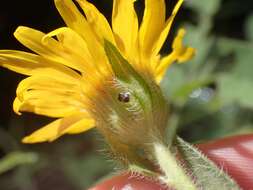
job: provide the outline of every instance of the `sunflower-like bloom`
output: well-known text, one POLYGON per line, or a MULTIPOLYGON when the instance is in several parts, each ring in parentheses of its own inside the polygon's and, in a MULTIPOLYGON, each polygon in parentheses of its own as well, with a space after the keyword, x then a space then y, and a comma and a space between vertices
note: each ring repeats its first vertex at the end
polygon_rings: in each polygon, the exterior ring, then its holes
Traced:
POLYGON ((48 141, 52 141, 65 134, 72 134, 84 132, 96 126, 111 144, 118 144, 111 149, 123 149, 130 154, 132 145, 140 145, 140 139, 148 144, 146 139, 149 130, 162 137, 168 118, 168 112, 166 103, 160 92, 159 84, 167 68, 174 62, 184 62, 192 58, 194 52, 193 48, 184 46, 182 42, 186 30, 180 29, 172 45, 172 52, 168 55, 161 58, 159 52, 164 43, 172 25, 173 20, 183 1, 179 0, 169 18, 166 20, 165 0, 145 0, 145 9, 142 21, 139 27, 138 19, 134 7, 135 0, 114 0, 111 27, 103 15, 92 4, 85 0, 76 0, 81 9, 78 9, 72 0, 55 0, 55 4, 66 25, 46 34, 34 29, 22 26, 17 28, 14 35, 22 44, 33 51, 34 53, 12 50, 0 50, 0 65, 14 71, 28 76, 18 84, 16 93, 17 95, 13 105, 15 113, 19 114, 23 112, 30 112, 55 118, 56 120, 31 134, 23 139, 23 143, 32 143, 48 141))

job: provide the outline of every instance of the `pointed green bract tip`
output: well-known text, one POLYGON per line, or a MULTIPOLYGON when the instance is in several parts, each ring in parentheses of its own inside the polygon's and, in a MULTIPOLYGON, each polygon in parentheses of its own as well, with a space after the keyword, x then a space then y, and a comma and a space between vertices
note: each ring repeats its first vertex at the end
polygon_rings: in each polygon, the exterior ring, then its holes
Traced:
POLYGON ((117 79, 121 81, 122 82, 128 83, 130 86, 131 84, 135 87, 141 87, 145 89, 146 93, 149 93, 149 88, 146 81, 144 79, 134 68, 121 54, 117 48, 109 41, 105 39, 104 42, 104 47, 107 57, 117 79))
POLYGON ((112 68, 116 77, 120 80, 126 81, 131 79, 132 78, 139 80, 141 79, 141 77, 133 67, 122 55, 116 47, 109 41, 105 39, 104 42, 104 47, 107 57, 112 68))

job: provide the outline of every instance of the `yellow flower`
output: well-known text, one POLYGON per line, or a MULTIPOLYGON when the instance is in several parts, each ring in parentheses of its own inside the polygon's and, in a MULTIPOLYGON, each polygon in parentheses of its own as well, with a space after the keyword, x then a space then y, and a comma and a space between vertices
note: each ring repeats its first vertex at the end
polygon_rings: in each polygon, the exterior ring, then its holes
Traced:
MULTIPOLYGON (((110 128, 112 132, 116 129, 121 130, 116 126, 125 126, 125 133, 132 133, 128 128, 144 125, 154 124, 154 116, 148 112, 155 107, 146 109, 149 98, 145 99, 147 90, 139 90, 138 84, 143 84, 131 79, 136 87, 135 91, 141 94, 145 101, 141 108, 137 105, 138 95, 131 97, 131 90, 122 83, 117 81, 117 73, 108 59, 108 54, 118 51, 108 44, 106 53, 104 40, 108 41, 118 49, 122 55, 122 60, 127 60, 131 66, 144 80, 149 85, 157 86, 170 64, 176 61, 183 62, 191 59, 195 49, 183 46, 182 41, 185 34, 184 29, 180 29, 172 47, 173 51, 161 59, 159 52, 166 39, 175 16, 184 0, 179 0, 170 16, 166 21, 165 4, 164 0, 145 0, 145 10, 142 22, 139 28, 138 19, 134 7, 135 0, 114 0, 112 18, 112 29, 103 15, 90 3, 85 0, 76 0, 82 9, 84 16, 71 0, 55 0, 55 4, 67 26, 55 30, 47 34, 27 27, 18 27, 14 34, 19 41, 35 53, 30 53, 12 50, 0 50, 0 65, 16 72, 30 76, 20 82, 17 88, 17 96, 13 105, 15 113, 30 112, 56 118, 58 119, 23 139, 23 143, 33 143, 47 141, 52 141, 65 134, 72 134, 84 132, 96 126, 105 134, 105 138, 114 141, 117 135, 114 137, 106 132, 106 127, 110 128), (134 104, 124 105, 134 98, 134 104), (130 119, 133 113, 135 118, 130 119)), ((159 123, 159 114, 167 118, 167 111, 160 112, 155 116, 159 125, 166 125, 165 119, 159 123)), ((126 76, 132 69, 123 69, 126 76)), ((115 59, 121 58, 117 53, 115 59)), ((136 78, 137 74, 129 73, 136 78)), ((121 149, 125 146, 122 140, 121 149)), ((153 100, 151 106, 155 105, 153 100)))

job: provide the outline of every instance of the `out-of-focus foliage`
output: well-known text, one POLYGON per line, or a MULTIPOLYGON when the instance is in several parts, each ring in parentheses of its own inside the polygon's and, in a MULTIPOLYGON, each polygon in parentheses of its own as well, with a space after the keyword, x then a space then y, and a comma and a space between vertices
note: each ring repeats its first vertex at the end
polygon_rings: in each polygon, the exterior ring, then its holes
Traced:
POLYGON ((7 172, 7 171, 12 169, 17 166, 27 164, 35 163, 38 159, 37 160, 37 155, 33 153, 21 152, 12 152, 8 154, 0 161, 0 174, 7 172))
MULTIPOLYGON (((189 141, 194 142, 209 140, 225 136, 253 132, 253 68, 252 64, 253 56, 253 5, 252 0, 246 0, 242 2, 235 0, 185 0, 184 8, 180 11, 176 23, 176 27, 185 26, 188 32, 186 42, 197 49, 197 54, 194 60, 184 65, 173 65, 168 72, 162 83, 163 90, 172 108, 172 125, 178 125, 180 135, 189 141)), ((47 119, 25 113, 22 117, 15 116, 11 110, 11 102, 15 95, 15 88, 21 77, 6 70, 0 69, 1 90, 0 95, 1 100, 0 113, 0 166, 0 190, 71 190, 86 189, 102 177, 113 172, 113 164, 101 151, 101 138, 93 131, 80 135, 64 137, 50 144, 22 145, 19 140, 26 134, 47 123, 47 119)), ((25 25, 40 29, 46 32, 54 29, 62 25, 51 0, 46 1, 14 1, 15 7, 11 1, 1 5, 0 14, 0 48, 21 49, 10 35, 18 25, 25 25)), ((110 18, 111 5, 99 0, 93 0, 99 9, 106 14, 106 18, 110 18)), ((141 2, 135 8, 142 9, 141 2)), ((170 38, 164 49, 169 46, 170 38)), ((168 0, 167 4, 174 3, 168 0)), ((172 34, 176 32, 175 28, 172 34)))
MULTIPOLYGON (((174 66, 168 71, 167 76, 163 82, 163 89, 174 109, 172 111, 178 118, 178 123, 180 130, 180 134, 187 139, 194 142, 226 136, 253 132, 253 114, 252 110, 253 106, 253 68, 252 64, 253 56, 253 17, 251 12, 245 20, 241 20, 243 26, 238 25, 230 29, 243 32, 237 38, 229 36, 234 32, 219 34, 216 29, 217 25, 215 22, 223 17, 232 18, 237 14, 236 10, 227 10, 226 7, 232 6, 233 2, 228 2, 219 0, 207 1, 190 0, 185 3, 187 8, 194 12, 196 19, 194 24, 187 24, 187 35, 186 44, 192 44, 197 50, 197 54, 194 60, 184 66, 180 65, 174 66)), ((223 24, 218 27, 229 27, 228 22, 223 24)), ((250 2, 248 6, 253 6, 250 2)))

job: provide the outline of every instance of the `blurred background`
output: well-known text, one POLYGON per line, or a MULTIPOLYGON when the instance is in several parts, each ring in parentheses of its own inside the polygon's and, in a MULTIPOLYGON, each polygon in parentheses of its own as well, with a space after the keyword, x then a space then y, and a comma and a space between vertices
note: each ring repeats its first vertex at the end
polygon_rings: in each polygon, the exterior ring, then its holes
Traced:
MULTIPOLYGON (((171 105, 171 125, 178 125, 180 135, 190 142, 197 143, 222 137, 253 132, 253 0, 185 0, 184 6, 180 11, 177 17, 172 31, 163 49, 162 54, 170 51, 170 44, 172 39, 179 27, 184 26, 188 31, 185 43, 197 48, 197 56, 189 63, 182 65, 172 65, 162 83, 163 91, 171 105)), ((15 96, 15 89, 18 82, 25 77, 0 67, 0 190, 73 190, 86 189, 103 177, 113 173, 115 165, 103 152, 104 146, 102 138, 93 130, 87 133, 73 136, 65 136, 52 143, 47 143, 31 145, 25 145, 20 142, 21 138, 53 120, 51 119, 26 113, 21 116, 15 115, 12 110, 12 102, 15 96)), ((54 6, 53 0, 15 0, 9 1, 3 0, 0 7, 0 49, 12 49, 27 50, 18 43, 12 35, 17 26, 23 25, 35 28, 47 32, 64 25, 54 6)), ((110 20, 112 5, 111 1, 91 0, 110 20)), ((140 18, 143 13, 143 0, 139 0, 136 5, 140 18)), ((167 0, 167 12, 171 10, 176 0, 167 0)))

